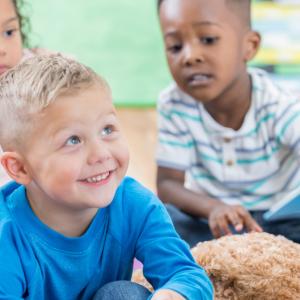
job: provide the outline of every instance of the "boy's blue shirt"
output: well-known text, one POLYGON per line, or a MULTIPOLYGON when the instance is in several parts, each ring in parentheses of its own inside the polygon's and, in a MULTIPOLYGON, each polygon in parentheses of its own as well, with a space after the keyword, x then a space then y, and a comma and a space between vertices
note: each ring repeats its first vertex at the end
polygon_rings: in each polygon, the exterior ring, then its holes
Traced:
POLYGON ((134 256, 143 262, 145 275, 155 288, 166 288, 174 290, 191 300, 212 299, 213 295, 212 286, 205 272, 194 262, 187 246, 183 241, 179 239, 167 214, 164 207, 154 195, 132 179, 126 177, 119 187, 112 203, 108 207, 100 209, 94 218, 88 229, 81 237, 75 238, 66 237, 54 231, 41 222, 34 214, 29 205, 24 187, 12 182, 2 188, 0 194, 0 299, 12 300, 23 299, 55 300, 90 299, 101 286, 108 282, 119 280, 130 280, 134 256))

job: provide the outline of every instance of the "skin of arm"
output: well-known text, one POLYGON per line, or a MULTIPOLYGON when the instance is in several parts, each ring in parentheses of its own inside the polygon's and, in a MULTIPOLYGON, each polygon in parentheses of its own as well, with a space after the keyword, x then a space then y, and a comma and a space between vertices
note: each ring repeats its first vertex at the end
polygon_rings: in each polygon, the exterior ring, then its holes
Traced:
POLYGON ((184 300, 187 298, 185 298, 181 295, 174 291, 166 289, 161 289, 155 293, 151 299, 152 300, 184 300))
POLYGON ((232 234, 229 225, 233 225, 236 231, 241 231, 245 227, 249 231, 255 231, 262 232, 261 228, 246 210, 241 205, 234 205, 230 206, 220 201, 197 193, 189 190, 184 187, 185 172, 178 170, 162 167, 158 167, 157 174, 157 189, 159 198, 165 203, 170 203, 186 213, 195 216, 208 219, 209 225, 213 235, 217 238, 223 235, 232 234))

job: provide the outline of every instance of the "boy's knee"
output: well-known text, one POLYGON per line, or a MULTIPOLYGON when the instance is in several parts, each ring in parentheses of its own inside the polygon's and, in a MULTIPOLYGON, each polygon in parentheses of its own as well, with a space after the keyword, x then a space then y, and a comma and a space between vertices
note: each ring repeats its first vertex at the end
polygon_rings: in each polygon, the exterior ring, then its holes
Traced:
POLYGON ((144 287, 138 284, 128 281, 114 281, 116 282, 112 282, 108 283, 98 290, 93 299, 94 300, 145 300, 149 297, 151 293, 144 287))

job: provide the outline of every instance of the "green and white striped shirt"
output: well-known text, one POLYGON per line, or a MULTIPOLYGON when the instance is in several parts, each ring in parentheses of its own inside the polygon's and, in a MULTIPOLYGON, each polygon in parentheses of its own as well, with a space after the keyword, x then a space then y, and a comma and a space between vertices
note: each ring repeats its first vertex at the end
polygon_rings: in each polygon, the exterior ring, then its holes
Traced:
POLYGON ((184 93, 174 84, 161 93, 158 104, 159 122, 159 139, 157 153, 157 164, 161 166, 186 171, 186 187, 198 192, 221 200, 229 204, 241 204, 251 210, 267 209, 279 199, 282 194, 300 185, 300 102, 297 97, 289 94, 273 83, 264 71, 256 69, 249 70, 252 80, 252 96, 251 105, 239 130, 234 130, 220 125, 211 117, 202 104, 184 93))

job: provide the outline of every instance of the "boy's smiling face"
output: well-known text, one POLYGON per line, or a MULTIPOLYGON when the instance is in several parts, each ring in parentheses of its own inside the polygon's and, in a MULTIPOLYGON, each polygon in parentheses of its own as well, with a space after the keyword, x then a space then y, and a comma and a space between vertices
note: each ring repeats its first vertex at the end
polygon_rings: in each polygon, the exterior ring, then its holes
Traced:
POLYGON ((169 67, 175 81, 182 90, 196 99, 204 103, 210 102, 211 100, 222 99, 225 94, 234 87, 241 77, 245 77, 246 71, 246 63, 256 52, 259 42, 259 37, 244 24, 236 11, 231 10, 225 0, 164 0, 161 5, 159 11, 160 22, 164 40, 169 67))
POLYGON ((110 204, 118 186, 126 173, 129 157, 127 146, 121 133, 119 125, 108 89, 98 84, 84 88, 80 88, 78 92, 61 96, 38 116, 36 122, 37 126, 30 133, 25 146, 22 150, 24 161, 24 167, 30 178, 27 188, 29 200, 37 215, 41 217, 43 214, 59 212, 73 213, 106 206, 110 204))

